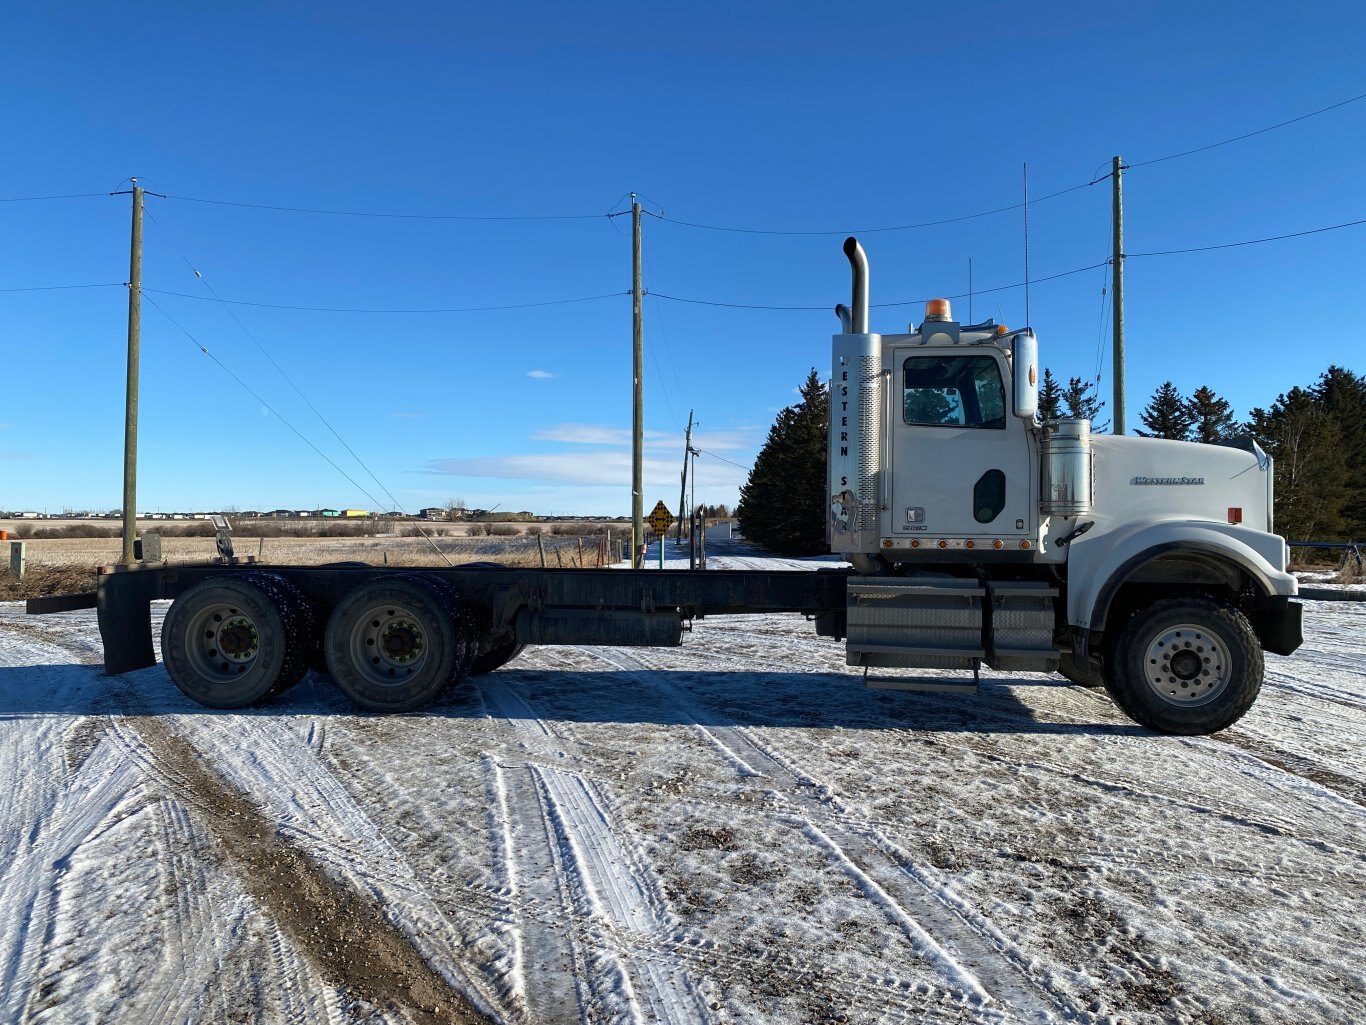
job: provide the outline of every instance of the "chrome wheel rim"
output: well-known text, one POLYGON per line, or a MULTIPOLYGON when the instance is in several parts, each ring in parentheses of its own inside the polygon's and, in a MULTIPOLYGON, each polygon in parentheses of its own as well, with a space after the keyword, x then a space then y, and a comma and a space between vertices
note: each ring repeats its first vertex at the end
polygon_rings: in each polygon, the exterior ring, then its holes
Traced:
POLYGON ((357 617, 350 638, 350 651, 353 665, 368 682, 383 687, 401 686, 421 670, 430 657, 430 639, 421 617, 411 609, 399 603, 389 603, 370 607, 357 617))
POLYGON ((203 677, 219 682, 229 682, 245 674, 256 664, 261 648, 261 631, 253 618, 238 607, 227 603, 217 603, 206 607, 195 614, 187 631, 190 640, 186 647, 188 658, 196 672, 203 677))
POLYGON ((1170 627, 1153 637, 1146 650, 1144 658, 1144 675, 1150 689, 1166 702, 1183 707, 1195 707, 1212 701, 1226 689, 1233 677, 1228 647, 1223 640, 1206 628, 1192 624, 1181 624, 1170 627))

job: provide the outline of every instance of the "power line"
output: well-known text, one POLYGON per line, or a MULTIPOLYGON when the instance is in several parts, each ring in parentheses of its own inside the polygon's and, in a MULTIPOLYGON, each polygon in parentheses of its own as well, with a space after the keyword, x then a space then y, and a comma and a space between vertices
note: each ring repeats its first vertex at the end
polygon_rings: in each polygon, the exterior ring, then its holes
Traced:
MULTIPOLYGON (((228 305, 224 304, 211 284, 182 251, 151 212, 147 210, 147 215, 196 277, 219 303, 225 311, 299 397, 369 476, 390 501, 390 508, 402 511, 402 506, 383 483, 300 388, 228 305)), ((438 547, 419 525, 418 529, 433 547, 445 558, 438 547)))
MULTIPOLYGON (((780 236, 827 236, 869 234, 920 229, 965 221, 1021 209, 1024 203, 1015 204, 958 216, 925 222, 898 225, 851 229, 805 230, 769 230, 719 225, 685 221, 666 217, 661 214, 652 216, 671 224, 699 229, 735 233, 780 236)), ((1098 178, 1030 200, 1033 205, 1083 189, 1108 179, 1107 175, 1098 178)))
POLYGON ((80 289, 117 287, 127 287, 125 282, 76 284, 35 286, 0 288, 0 292, 4 293, 80 289))
MULTIPOLYGON (((207 356, 273 415, 336 470, 378 508, 384 508, 382 503, 282 415, 225 364, 149 296, 144 296, 148 302, 193 343, 203 354, 207 356)), ((449 567, 451 561, 434 541, 419 525, 419 532, 449 567)), ((397 505, 396 500, 389 494, 390 501, 397 505)), ((388 493, 381 483, 380 489, 388 493)))
MULTIPOLYGON (((717 307, 762 310, 791 311, 828 311, 834 307, 828 305, 816 306, 800 306, 733 303, 681 297, 658 293, 652 293, 656 298, 685 303, 717 307)), ((1083 267, 1029 280, 1031 285, 1081 273, 1108 265, 1108 261, 1101 261, 1083 267)), ((923 298, 870 304, 872 308, 886 308, 921 304, 929 300, 923 298)), ((1023 287, 1024 281, 1011 284, 986 288, 975 288, 973 294, 980 295, 1023 287)), ((967 297, 967 292, 933 298, 959 299, 967 297)))
POLYGON ((1279 129, 1365 99, 1366 92, 1331 105, 1270 126, 1210 144, 1156 158, 1130 164, 1131 169, 1172 160, 1217 148, 1247 139, 1279 129))
POLYGON ((709 456, 736 467, 748 471, 752 470, 752 467, 748 467, 716 454, 698 448, 696 451, 700 454, 709 456))
POLYGON ((172 325, 189 339, 201 353, 208 357, 266 409, 283 423, 363 494, 378 508, 383 508, 383 504, 369 492, 288 420, 276 411, 272 406, 197 339, 152 298, 144 296, 172 325))
POLYGON ((0 198, 0 202, 7 203, 32 202, 87 198, 100 198, 107 197, 108 193, 88 193, 84 194, 70 194, 41 196, 19 197, 0 198))
POLYGON ((604 214, 530 215, 470 215, 382 212, 299 207, 219 200, 199 197, 168 195, 163 198, 186 202, 279 212, 319 215, 385 219, 490 222, 593 220, 603 219, 604 214))
POLYGON ((233 299, 214 298, 158 289, 143 288, 143 291, 205 302, 216 302, 233 305, 261 308, 314 312, 370 314, 445 314, 502 311, 589 302, 631 294, 629 291, 607 293, 599 295, 528 303, 454 308, 345 308, 276 304, 233 299))
POLYGON ((1145 257, 1175 255, 1226 249, 1247 246, 1317 234, 1366 224, 1366 219, 1354 221, 1292 233, 1237 242, 1172 250, 1134 253, 1125 253, 1126 257, 1145 257))

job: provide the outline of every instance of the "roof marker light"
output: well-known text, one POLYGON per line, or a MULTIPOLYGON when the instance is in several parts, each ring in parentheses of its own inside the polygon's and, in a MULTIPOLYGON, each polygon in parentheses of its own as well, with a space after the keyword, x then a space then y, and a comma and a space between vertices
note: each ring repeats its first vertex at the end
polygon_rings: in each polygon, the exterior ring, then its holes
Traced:
POLYGON ((926 301, 925 312, 925 321, 947 322, 952 320, 951 305, 949 299, 931 299, 926 301))

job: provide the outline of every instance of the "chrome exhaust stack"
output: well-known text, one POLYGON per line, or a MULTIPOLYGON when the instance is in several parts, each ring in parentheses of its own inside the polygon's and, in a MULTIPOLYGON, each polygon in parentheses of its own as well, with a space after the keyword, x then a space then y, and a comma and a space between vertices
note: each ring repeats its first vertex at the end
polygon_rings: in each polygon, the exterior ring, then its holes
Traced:
POLYGON ((885 409, 892 396, 883 369, 882 336, 869 333, 869 275, 867 257, 857 240, 850 236, 842 246, 852 268, 852 306, 836 305, 842 333, 833 336, 829 451, 827 463, 830 504, 827 534, 832 552, 865 555, 880 551, 881 513, 884 502, 885 409))
POLYGON ((849 236, 843 246, 843 250, 850 262, 852 271, 851 326, 845 333, 864 334, 868 333, 869 315, 869 271, 867 257, 862 247, 855 237, 849 236))

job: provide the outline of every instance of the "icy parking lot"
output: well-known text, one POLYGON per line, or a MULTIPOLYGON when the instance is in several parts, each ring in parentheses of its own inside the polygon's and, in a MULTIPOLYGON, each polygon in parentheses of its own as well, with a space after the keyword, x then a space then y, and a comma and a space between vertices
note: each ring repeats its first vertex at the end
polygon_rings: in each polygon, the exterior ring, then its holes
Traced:
POLYGON ((0 604, 0 1022, 33 1022, 613 1022, 1354 1023, 1366 1019, 1366 764, 1366 641, 1360 604, 1307 602, 1305 647, 1291 659, 1268 655, 1268 682, 1251 714, 1214 738, 1158 737, 1132 725, 1104 696, 1049 677, 987 673, 977 698, 867 691, 834 644, 795 615, 701 620, 678 649, 538 648, 423 712, 389 718, 357 714, 323 676, 312 676, 273 704, 244 713, 213 713, 184 700, 161 667, 105 678, 93 612, 27 618, 20 604, 0 604))

